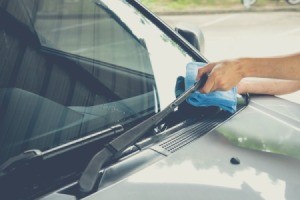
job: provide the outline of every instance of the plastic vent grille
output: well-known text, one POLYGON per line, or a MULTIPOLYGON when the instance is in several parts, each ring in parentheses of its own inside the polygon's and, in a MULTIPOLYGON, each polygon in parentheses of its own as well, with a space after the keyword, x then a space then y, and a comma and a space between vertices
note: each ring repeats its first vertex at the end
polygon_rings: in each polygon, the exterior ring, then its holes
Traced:
POLYGON ((186 128, 184 128, 178 131, 175 135, 171 137, 159 144, 160 147, 167 151, 171 153, 173 153, 184 146, 190 143, 201 136, 202 135, 208 132, 216 127, 230 117, 232 115, 225 115, 221 114, 221 115, 208 118, 201 121, 197 123, 186 128))

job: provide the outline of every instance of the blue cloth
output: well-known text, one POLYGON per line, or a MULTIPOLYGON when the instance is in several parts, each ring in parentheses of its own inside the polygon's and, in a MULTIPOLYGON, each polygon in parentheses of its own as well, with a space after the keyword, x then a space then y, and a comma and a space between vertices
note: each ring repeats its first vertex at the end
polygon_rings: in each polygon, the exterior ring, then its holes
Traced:
MULTIPOLYGON (((231 90, 227 91, 217 91, 206 94, 203 94, 198 91, 195 92, 188 97, 186 101, 190 104, 196 107, 200 107, 217 106, 226 111, 233 113, 236 111, 237 101, 237 89, 238 88, 234 87, 231 90)), ((193 86, 193 85, 196 81, 196 77, 198 72, 198 67, 202 67, 207 64, 206 63, 198 62, 191 62, 186 65, 185 89, 186 90, 193 86)))

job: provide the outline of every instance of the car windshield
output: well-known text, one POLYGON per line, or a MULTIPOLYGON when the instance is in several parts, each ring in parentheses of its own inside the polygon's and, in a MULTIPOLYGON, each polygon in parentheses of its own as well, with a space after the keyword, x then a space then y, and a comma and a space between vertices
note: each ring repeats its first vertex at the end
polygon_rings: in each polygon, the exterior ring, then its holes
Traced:
POLYGON ((6 4, 8 29, 1 25, 0 34, 0 50, 2 59, 0 61, 0 164, 11 157, 30 149, 39 149, 43 151, 50 149, 117 124, 123 125, 153 114, 163 108, 175 98, 174 89, 177 76, 183 75, 186 63, 192 61, 191 57, 175 42, 141 13, 124 0, 104 0, 100 1, 88 0, 13 0, 6 4))

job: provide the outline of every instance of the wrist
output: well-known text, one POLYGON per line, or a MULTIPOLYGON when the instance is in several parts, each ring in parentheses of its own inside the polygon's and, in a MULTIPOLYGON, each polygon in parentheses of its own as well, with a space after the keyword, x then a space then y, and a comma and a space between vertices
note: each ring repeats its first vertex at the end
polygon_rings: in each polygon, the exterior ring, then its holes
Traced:
POLYGON ((237 92, 240 94, 244 94, 248 92, 247 87, 247 82, 243 79, 238 83, 237 88, 237 92))
POLYGON ((244 78, 247 77, 247 59, 245 58, 240 58, 236 60, 236 69, 237 73, 242 77, 240 78, 244 78))
POLYGON ((241 58, 239 59, 238 60, 238 64, 239 72, 243 79, 244 78, 253 76, 254 72, 253 61, 251 58, 241 58))

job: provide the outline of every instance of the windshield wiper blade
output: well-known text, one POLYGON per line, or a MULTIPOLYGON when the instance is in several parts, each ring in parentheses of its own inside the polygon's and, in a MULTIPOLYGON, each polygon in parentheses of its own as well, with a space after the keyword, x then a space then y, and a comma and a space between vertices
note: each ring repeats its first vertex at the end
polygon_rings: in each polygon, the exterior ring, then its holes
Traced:
POLYGON ((124 131, 124 129, 123 125, 119 124, 117 124, 108 128, 82 137, 69 142, 56 147, 50 149, 43 152, 43 153, 48 154, 57 154, 61 152, 67 151, 72 149, 77 148, 84 145, 85 146, 91 143, 99 140, 103 138, 110 137, 118 135, 124 131))
POLYGON ((80 138, 61 145, 53 148, 51 148, 43 152, 37 149, 33 149, 25 151, 17 155, 10 158, 2 164, 0 166, 0 176, 1 176, 5 175, 26 163, 32 162, 32 161, 38 159, 36 158, 42 159, 47 155, 54 155, 60 154, 73 149, 78 148, 84 145, 85 146, 89 145, 91 143, 101 139, 101 138, 110 137, 117 135, 124 131, 124 127, 120 124, 118 124, 105 129, 100 131, 80 138))
POLYGON ((22 164, 27 162, 31 160, 42 156, 42 152, 40 150, 36 149, 32 149, 24 152, 18 155, 14 156, 10 158, 0 166, 0 175, 6 174, 7 173, 13 169, 15 169, 18 165, 22 165, 22 164))
POLYGON ((95 184, 100 181, 99 173, 103 166, 110 160, 114 158, 118 158, 123 151, 127 148, 132 145, 146 133, 152 128, 156 126, 166 117, 171 113, 184 101, 188 98, 191 93, 198 90, 203 87, 207 80, 208 76, 206 73, 204 76, 189 89, 186 91, 163 110, 130 129, 123 134, 113 140, 108 144, 100 151, 96 154, 94 156, 89 163, 80 178, 78 183, 80 191, 84 193, 90 193, 95 188, 95 184))

